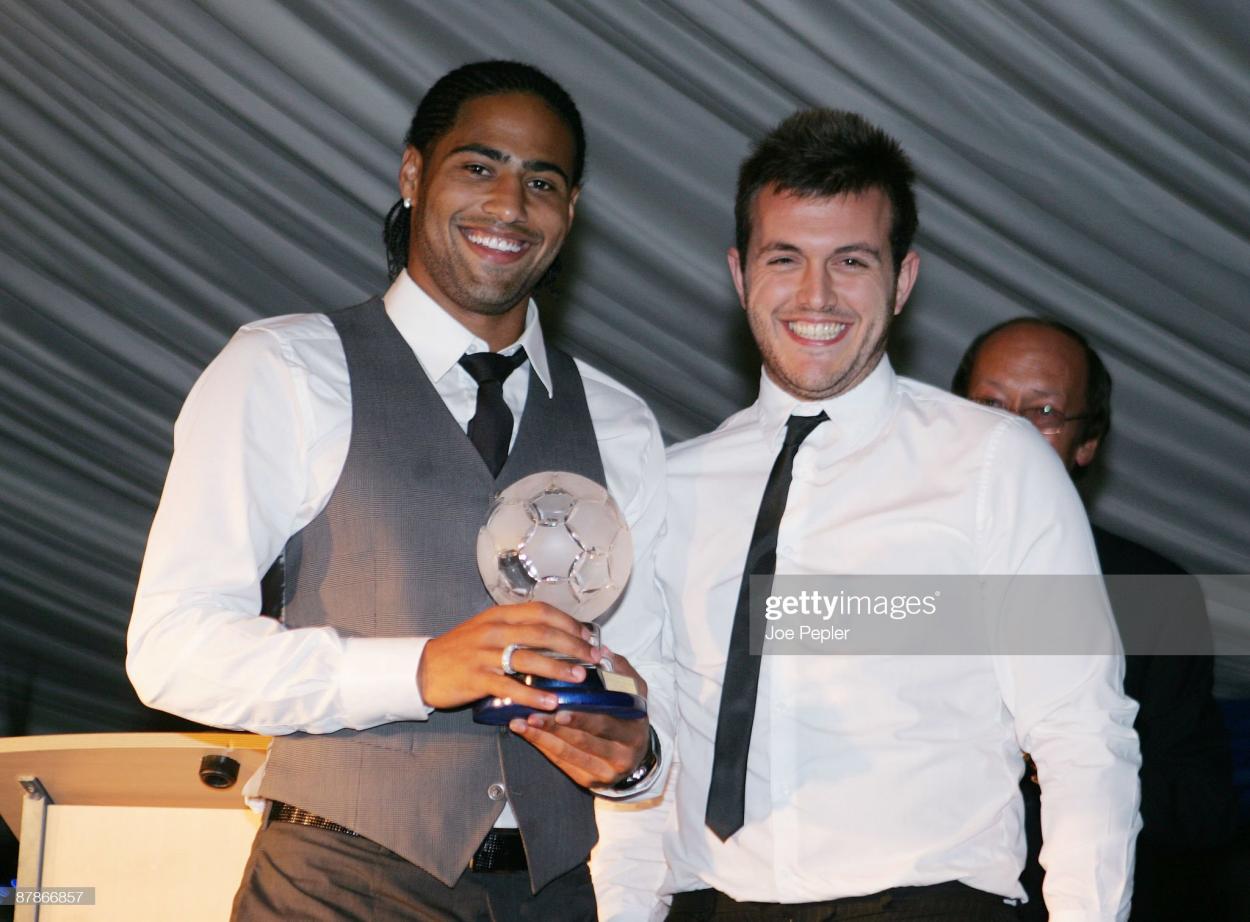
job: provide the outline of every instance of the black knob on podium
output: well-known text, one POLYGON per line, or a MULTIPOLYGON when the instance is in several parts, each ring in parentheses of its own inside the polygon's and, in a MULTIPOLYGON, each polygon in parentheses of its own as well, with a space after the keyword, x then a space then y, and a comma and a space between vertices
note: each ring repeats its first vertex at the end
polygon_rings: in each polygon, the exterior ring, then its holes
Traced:
POLYGON ((238 761, 226 755, 216 754, 210 754, 203 757, 200 764, 199 775, 202 782, 208 786, 217 789, 228 789, 237 781, 240 766, 238 761))

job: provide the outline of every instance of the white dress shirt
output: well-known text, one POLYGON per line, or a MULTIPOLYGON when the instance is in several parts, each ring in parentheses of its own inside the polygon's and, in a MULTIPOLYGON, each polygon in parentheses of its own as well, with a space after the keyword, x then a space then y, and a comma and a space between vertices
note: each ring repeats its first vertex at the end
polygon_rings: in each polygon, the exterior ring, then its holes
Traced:
MULTIPOLYGON (((174 428, 174 454, 145 555, 128 636, 127 672, 144 703, 206 724, 273 735, 302 731, 324 733, 429 717, 416 685, 418 666, 427 638, 343 638, 330 626, 289 629, 272 618, 258 617, 261 577, 291 537, 322 511, 346 460, 351 424, 351 395, 343 347, 327 316, 303 313, 264 320, 243 326, 193 386, 174 428)), ((621 604, 603 628, 603 643, 628 657, 644 674, 657 657, 661 621, 652 572, 653 551, 664 519, 663 446, 655 420, 642 399, 580 360, 578 365, 610 492, 631 526, 636 552, 635 570, 621 604)), ((385 310, 463 430, 475 412, 477 384, 457 362, 462 355, 490 348, 443 310, 403 272, 384 295, 385 310)), ((503 397, 518 421, 524 407, 530 365, 550 394, 551 382, 537 309, 529 303, 523 336, 504 353, 524 345, 529 360, 507 378, 503 397)), ((668 737, 663 683, 655 682, 650 705, 662 741, 668 737)))
POLYGON ((669 451, 669 523, 658 553, 657 576, 669 607, 678 710, 678 759, 662 808, 601 815, 601 844, 594 863, 603 920, 649 918, 661 865, 640 846, 663 829, 669 893, 713 887, 739 900, 790 903, 820 901, 953 880, 1012 899, 1025 895, 1017 882, 1025 854, 1019 786, 1023 750, 1034 755, 1042 784, 1047 902, 1054 922, 1118 919, 1127 915, 1134 838, 1138 827, 1138 743, 1132 728, 1136 705, 1121 693, 1123 659, 1115 656, 764 656, 746 782, 745 827, 723 844, 704 824, 728 640, 754 519, 789 416, 826 411, 830 420, 815 429, 798 451, 777 550, 777 574, 1089 574, 1099 572, 1086 515, 1058 458, 1028 423, 896 375, 884 360, 858 387, 833 399, 803 405, 763 376, 759 400, 708 434, 669 451))

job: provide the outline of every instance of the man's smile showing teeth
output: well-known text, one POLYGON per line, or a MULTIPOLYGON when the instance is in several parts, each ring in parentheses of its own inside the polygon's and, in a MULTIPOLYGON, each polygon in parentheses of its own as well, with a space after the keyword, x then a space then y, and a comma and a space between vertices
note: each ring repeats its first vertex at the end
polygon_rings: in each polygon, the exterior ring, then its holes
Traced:
POLYGON ((790 321, 786 323, 787 328, 794 334, 803 339, 818 341, 833 341, 838 339, 848 327, 847 323, 790 321))
POLYGON ((470 242, 481 247, 503 253, 519 253, 528 246, 523 242, 477 231, 468 231, 464 234, 470 242))

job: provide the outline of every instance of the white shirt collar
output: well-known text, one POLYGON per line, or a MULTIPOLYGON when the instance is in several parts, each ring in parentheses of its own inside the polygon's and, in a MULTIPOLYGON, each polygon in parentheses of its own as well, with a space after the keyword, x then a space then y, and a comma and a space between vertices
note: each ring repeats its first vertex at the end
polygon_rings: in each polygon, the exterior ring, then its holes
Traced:
MULTIPOLYGON (((404 271, 399 274, 383 297, 388 316, 411 349, 431 381, 436 382, 454 368, 463 354, 490 350, 488 345, 451 316, 404 271)), ((550 396, 553 392, 542 331, 535 302, 531 299, 527 306, 524 332, 516 342, 499 351, 503 354, 512 354, 519 346, 525 348, 529 362, 550 396)))
POLYGON ((879 363, 867 377, 849 391, 820 401, 804 401, 783 390, 762 369, 759 399, 757 403, 758 419, 771 441, 778 442, 790 415, 815 415, 823 410, 828 416, 831 424, 823 424, 818 431, 825 438, 835 438, 845 447, 862 444, 878 432, 892 411, 897 399, 897 378, 887 357, 883 356, 879 363))

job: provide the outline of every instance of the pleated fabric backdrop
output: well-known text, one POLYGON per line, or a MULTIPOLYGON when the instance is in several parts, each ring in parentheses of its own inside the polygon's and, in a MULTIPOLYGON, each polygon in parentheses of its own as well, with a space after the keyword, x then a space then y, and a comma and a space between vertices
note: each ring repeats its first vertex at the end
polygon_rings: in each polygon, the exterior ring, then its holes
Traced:
MULTIPOLYGON (((494 56, 539 64, 572 90, 589 125, 589 171, 560 287, 544 307, 556 341, 632 386, 652 403, 670 440, 698 434, 753 398, 759 368, 725 268, 736 166, 753 140, 797 107, 818 104, 858 110, 901 138, 921 172, 921 277, 892 351, 900 371, 945 386, 966 343, 985 326, 1025 312, 1059 318, 1089 333, 1115 378, 1114 429, 1095 488, 1094 518, 1205 573, 1250 573, 1250 329, 1244 308, 1250 277, 1250 4, 1225 2, 750 2, 287 0, 3 0, 0 4, 0 688, 0 734, 141 728, 162 725, 135 700, 123 673, 124 633, 144 542, 171 448, 171 423, 197 374, 239 325, 257 317, 347 304, 385 285, 380 218, 394 200, 402 135, 420 94, 453 65, 494 56)), ((1221 691, 1245 694, 1250 666, 1220 661, 1221 691)), ((1220 631, 1246 631, 1229 608, 1215 612, 1220 631)))

